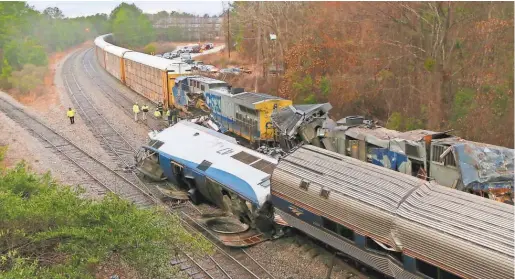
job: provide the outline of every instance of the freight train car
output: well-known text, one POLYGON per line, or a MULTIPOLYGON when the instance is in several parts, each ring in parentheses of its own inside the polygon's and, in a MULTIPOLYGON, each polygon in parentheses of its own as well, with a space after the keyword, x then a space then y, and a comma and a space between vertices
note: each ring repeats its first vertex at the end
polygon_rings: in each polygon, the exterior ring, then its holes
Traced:
POLYGON ((111 34, 107 34, 98 37, 94 40, 95 48, 95 52, 98 63, 100 64, 102 68, 105 68, 105 54, 104 50, 107 46, 111 46, 113 45, 109 43, 104 40, 112 35, 111 34))
POLYGON ((291 100, 286 100, 279 97, 266 94, 258 93, 245 92, 234 94, 229 89, 220 88, 216 89, 210 89, 205 92, 205 97, 206 103, 211 111, 211 115, 218 123, 223 128, 247 140, 252 143, 258 143, 261 141, 269 141, 274 139, 274 130, 271 124, 271 118, 272 112, 276 109, 288 106, 292 104, 291 100))
POLYGON ((384 274, 394 278, 426 278, 445 279, 468 278, 514 278, 514 217, 513 206, 497 202, 421 180, 411 176, 370 164, 316 147, 306 145, 280 160, 271 177, 271 207, 290 225, 296 228, 384 274))
POLYGON ((106 71, 119 80, 123 83, 125 83, 125 64, 123 58, 125 54, 133 51, 128 49, 123 48, 113 45, 111 45, 104 48, 105 62, 105 67, 106 71))
POLYGON ((172 88, 175 82, 175 78, 184 75, 191 74, 191 68, 188 64, 180 62, 175 62, 164 58, 148 55, 119 47, 106 42, 105 39, 110 37, 111 33, 95 38, 95 53, 99 64, 118 80, 126 85, 139 94, 145 97, 155 103, 162 102, 166 108, 173 102, 172 88))
POLYGON ((167 108, 173 99, 172 89, 175 83, 175 78, 185 74, 191 73, 191 68, 188 64, 180 62, 176 62, 163 58, 158 57, 136 52, 130 52, 125 54, 123 58, 125 66, 124 70, 126 79, 125 84, 138 93, 155 103, 162 102, 167 108))

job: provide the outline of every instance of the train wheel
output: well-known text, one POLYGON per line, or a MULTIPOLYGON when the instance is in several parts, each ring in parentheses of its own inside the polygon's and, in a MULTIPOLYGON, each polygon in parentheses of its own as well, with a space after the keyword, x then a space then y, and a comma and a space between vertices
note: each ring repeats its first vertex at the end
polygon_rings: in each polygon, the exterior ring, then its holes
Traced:
POLYGON ((201 203, 201 197, 197 189, 192 189, 188 190, 188 196, 190 200, 191 200, 193 204, 198 205, 201 203))

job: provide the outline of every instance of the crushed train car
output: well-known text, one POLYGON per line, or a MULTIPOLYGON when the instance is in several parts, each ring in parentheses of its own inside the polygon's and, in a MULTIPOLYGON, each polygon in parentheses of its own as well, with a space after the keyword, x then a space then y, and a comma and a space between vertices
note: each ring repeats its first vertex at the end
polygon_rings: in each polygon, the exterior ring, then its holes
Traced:
POLYGON ((232 214, 251 227, 255 226, 254 221, 257 211, 265 201, 269 194, 270 176, 278 160, 237 144, 235 139, 202 126, 183 120, 173 126, 153 135, 149 143, 141 148, 136 157, 136 169, 147 176, 160 180, 166 179, 187 191, 190 198, 194 203, 200 203, 203 199, 214 204, 228 213, 232 214))

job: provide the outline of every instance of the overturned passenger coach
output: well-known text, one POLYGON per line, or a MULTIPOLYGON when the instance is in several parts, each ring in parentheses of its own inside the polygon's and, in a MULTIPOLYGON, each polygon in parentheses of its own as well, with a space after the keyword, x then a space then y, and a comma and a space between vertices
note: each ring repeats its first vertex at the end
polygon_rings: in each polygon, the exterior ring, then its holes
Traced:
POLYGON ((252 225, 255 211, 266 201, 269 194, 270 176, 277 163, 276 159, 270 157, 239 145, 234 138, 225 135, 184 120, 164 130, 153 137, 149 144, 143 147, 137 155, 137 169, 147 176, 157 180, 167 179, 187 191, 190 198, 194 203, 199 203, 204 199, 227 211, 231 212, 243 222, 252 225))

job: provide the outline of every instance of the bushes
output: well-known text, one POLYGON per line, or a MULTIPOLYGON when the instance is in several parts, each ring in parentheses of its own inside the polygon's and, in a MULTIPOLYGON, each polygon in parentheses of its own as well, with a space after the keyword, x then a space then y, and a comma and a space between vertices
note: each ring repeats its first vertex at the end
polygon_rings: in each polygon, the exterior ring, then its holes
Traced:
POLYGON ((79 198, 80 192, 57 184, 49 174, 41 176, 28 172, 24 164, 18 164, 15 168, 0 174, 0 211, 2 215, 0 222, 0 272, 3 278, 94 278, 99 266, 109 259, 115 256, 135 270, 141 278, 162 278, 170 275, 170 267, 168 262, 174 251, 186 250, 198 253, 211 252, 209 244, 197 237, 192 236, 183 229, 177 216, 158 209, 139 209, 134 205, 113 195, 109 195, 99 202, 79 198))
POLYGON ((16 71, 12 72, 11 77, 8 78, 8 82, 13 86, 11 87, 18 89, 21 93, 26 93, 35 88, 39 85, 43 84, 44 78, 48 68, 42 66, 40 67, 30 64, 26 64, 21 71, 16 71))
POLYGON ((154 43, 149 43, 151 44, 147 44, 144 48, 144 52, 148 54, 154 54, 156 51, 156 44, 154 43))

